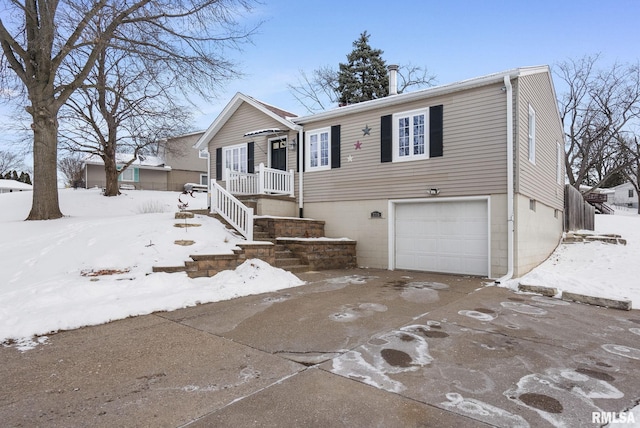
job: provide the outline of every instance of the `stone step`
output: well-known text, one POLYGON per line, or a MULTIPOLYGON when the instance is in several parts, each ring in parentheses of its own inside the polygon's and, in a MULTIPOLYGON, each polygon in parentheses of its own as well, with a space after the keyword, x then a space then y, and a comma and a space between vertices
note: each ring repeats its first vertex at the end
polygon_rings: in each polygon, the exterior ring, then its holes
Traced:
POLYGON ((288 266, 293 266, 300 265, 300 259, 295 257, 289 257, 287 258, 276 258, 275 263, 276 267, 279 267, 284 268, 288 266))
POLYGON ((281 268, 293 273, 300 273, 307 272, 310 270, 309 265, 305 265, 299 264, 301 265, 294 265, 285 267, 287 268, 281 268))
POLYGON ((167 273, 171 273, 184 272, 189 271, 187 267, 183 265, 184 266, 153 266, 151 270, 155 273, 162 272, 167 273))

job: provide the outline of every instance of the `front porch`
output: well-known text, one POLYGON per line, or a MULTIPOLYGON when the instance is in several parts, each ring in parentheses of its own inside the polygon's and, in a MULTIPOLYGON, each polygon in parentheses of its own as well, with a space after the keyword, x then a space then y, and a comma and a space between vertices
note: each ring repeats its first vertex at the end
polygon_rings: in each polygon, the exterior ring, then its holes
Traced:
POLYGON ((216 214, 221 217, 248 241, 253 241, 254 221, 254 215, 265 215, 285 217, 296 217, 296 205, 294 189, 294 170, 286 171, 265 167, 261 162, 256 173, 245 173, 226 169, 224 187, 215 180, 211 180, 210 190, 211 198, 211 213, 216 214))
POLYGON ((239 249, 232 255, 195 255, 184 266, 172 267, 155 267, 154 271, 185 271, 190 277, 212 276, 221 270, 234 268, 248 258, 259 258, 278 267, 295 272, 325 269, 352 268, 357 266, 356 257, 356 241, 344 237, 335 239, 325 237, 324 221, 300 218, 296 215, 299 211, 293 192, 294 186, 293 171, 286 172, 265 167, 261 164, 256 174, 239 173, 227 170, 224 187, 214 179, 210 184, 211 200, 210 215, 215 215, 248 241, 238 245, 239 249))

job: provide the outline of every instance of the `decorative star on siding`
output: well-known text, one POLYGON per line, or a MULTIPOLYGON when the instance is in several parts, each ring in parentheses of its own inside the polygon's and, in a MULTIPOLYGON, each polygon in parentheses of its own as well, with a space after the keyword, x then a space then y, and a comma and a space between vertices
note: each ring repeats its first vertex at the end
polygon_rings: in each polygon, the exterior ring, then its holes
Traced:
POLYGON ((363 136, 371 135, 370 134, 371 128, 368 127, 368 123, 362 130, 363 132, 363 136))
POLYGON ((350 155, 347 157, 347 161, 349 162, 353 162, 353 157, 354 156, 350 155))
POLYGON ((361 149, 362 143, 359 141, 358 141, 353 145, 355 146, 355 150, 357 150, 361 149))

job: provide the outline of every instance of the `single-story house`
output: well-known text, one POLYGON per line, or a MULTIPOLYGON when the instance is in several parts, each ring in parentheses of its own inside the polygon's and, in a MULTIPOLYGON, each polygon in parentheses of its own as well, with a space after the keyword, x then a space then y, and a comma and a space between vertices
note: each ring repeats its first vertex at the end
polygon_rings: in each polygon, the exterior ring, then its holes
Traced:
MULTIPOLYGON (((183 191, 185 183, 206 184, 208 180, 208 156, 206 152, 193 149, 193 146, 203 133, 197 132, 168 139, 160 144, 157 156, 140 155, 118 178, 122 186, 143 190, 183 191)), ((89 155, 84 162, 84 181, 87 188, 105 186, 105 176, 103 159, 96 155, 89 155)), ((118 167, 131 159, 132 155, 125 153, 117 153, 118 167)))
POLYGON ((284 177, 284 193, 296 203, 288 215, 324 220, 327 236, 345 236, 356 240, 359 266, 475 275, 504 280, 514 275, 523 275, 548 257, 561 240, 563 229, 564 195, 564 155, 563 132, 550 70, 545 66, 519 68, 414 92, 390 95, 386 97, 300 117, 238 92, 193 146, 198 149, 207 149, 211 155, 212 188, 222 183, 230 194, 267 193, 275 187, 268 184, 266 172, 279 171, 284 177), (254 175, 258 177, 253 191, 245 188, 254 175))
POLYGON ((6 193, 28 191, 32 191, 33 189, 32 185, 14 180, 8 179, 0 179, 0 193, 6 193))
POLYGON ((627 182, 611 188, 614 192, 613 199, 613 204, 621 206, 629 207, 638 208, 638 195, 635 188, 631 182, 627 182))

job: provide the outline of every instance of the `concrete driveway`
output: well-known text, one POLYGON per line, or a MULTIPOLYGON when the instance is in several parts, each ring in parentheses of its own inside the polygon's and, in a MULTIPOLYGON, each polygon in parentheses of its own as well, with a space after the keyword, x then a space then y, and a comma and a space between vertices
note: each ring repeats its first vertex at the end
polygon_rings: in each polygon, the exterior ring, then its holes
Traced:
POLYGON ((640 313, 613 310, 521 294, 494 287, 483 287, 483 279, 412 272, 357 269, 300 274, 309 283, 302 287, 175 311, 138 317, 49 336, 48 343, 25 353, 10 347, 0 348, 0 418, 3 426, 147 426, 242 427, 246 426, 461 427, 591 426, 594 413, 626 411, 640 400, 640 313))

